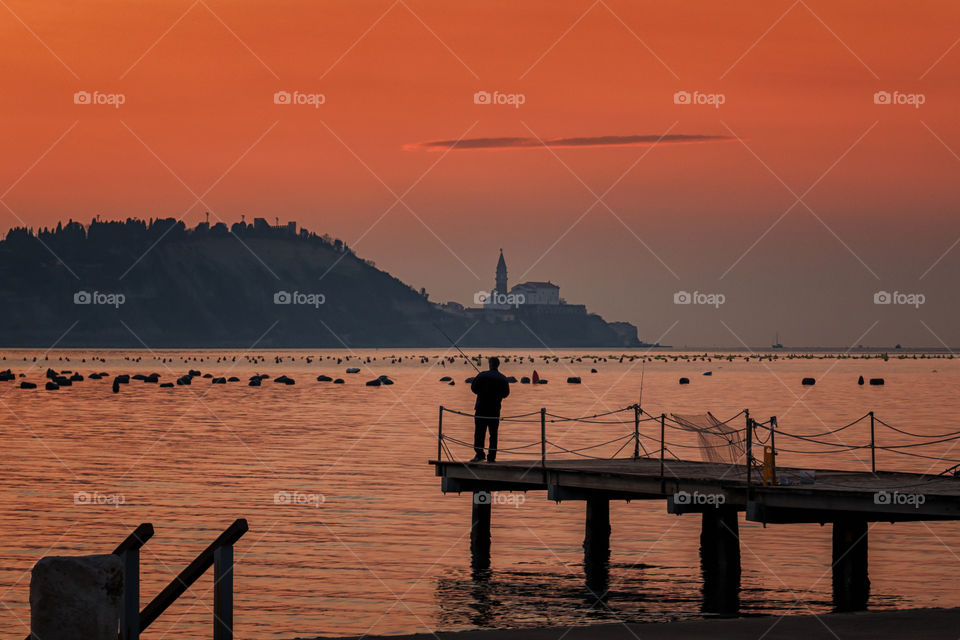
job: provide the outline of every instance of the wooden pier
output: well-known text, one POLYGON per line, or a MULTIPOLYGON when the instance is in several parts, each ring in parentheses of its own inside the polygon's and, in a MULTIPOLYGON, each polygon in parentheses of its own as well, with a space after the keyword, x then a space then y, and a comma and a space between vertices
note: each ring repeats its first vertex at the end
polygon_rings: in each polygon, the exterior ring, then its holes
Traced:
MULTIPOLYGON (((747 418, 744 464, 720 464, 712 462, 664 459, 662 446, 658 456, 605 459, 548 459, 542 447, 540 458, 485 463, 442 459, 431 460, 444 493, 469 493, 473 496, 471 536, 474 566, 489 566, 491 507, 490 492, 545 492, 545 498, 559 502, 581 501, 585 510, 584 560, 587 588, 599 595, 605 591, 611 532, 609 501, 663 500, 668 513, 679 515, 698 514, 701 518, 700 554, 704 578, 704 609, 716 613, 734 613, 739 606, 740 566, 739 513, 744 512, 746 520, 766 524, 799 523, 831 524, 833 528, 832 570, 834 603, 838 611, 865 609, 869 595, 868 554, 868 529, 871 522, 897 522, 960 519, 960 480, 957 476, 875 471, 814 470, 777 468, 781 477, 805 477, 804 484, 776 485, 775 474, 763 485, 763 466, 751 455, 752 430, 758 425, 747 418)), ((440 440, 444 440, 441 417, 440 440)), ((543 427, 543 443, 548 441, 543 427)))

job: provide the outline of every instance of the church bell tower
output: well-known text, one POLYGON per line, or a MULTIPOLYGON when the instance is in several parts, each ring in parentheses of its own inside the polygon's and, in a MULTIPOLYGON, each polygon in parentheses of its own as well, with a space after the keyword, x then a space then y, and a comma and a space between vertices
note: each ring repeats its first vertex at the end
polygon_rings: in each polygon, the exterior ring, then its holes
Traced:
POLYGON ((496 272, 496 284, 495 289, 499 294, 504 296, 508 294, 508 286, 507 269, 502 249, 501 247, 496 272))

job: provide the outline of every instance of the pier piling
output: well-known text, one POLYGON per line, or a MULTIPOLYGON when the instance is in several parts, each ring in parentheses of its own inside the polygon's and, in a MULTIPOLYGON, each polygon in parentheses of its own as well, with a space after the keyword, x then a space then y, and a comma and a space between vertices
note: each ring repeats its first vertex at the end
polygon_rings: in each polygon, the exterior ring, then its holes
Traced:
POLYGON ((833 551, 832 560, 834 605, 838 611, 856 611, 865 609, 869 598, 870 584, 868 570, 868 523, 861 519, 840 519, 833 523, 833 551))
POLYGON ((738 612, 741 571, 741 561, 738 516, 736 508, 720 506, 705 509, 702 514, 702 525, 700 539, 700 551, 703 580, 704 611, 709 613, 732 614, 738 612))
POLYGON ((584 568, 587 588, 598 596, 605 593, 607 589, 609 570, 611 528, 610 523, 610 503, 608 499, 588 497, 585 502, 586 506, 585 515, 585 535, 583 544, 584 554, 584 568))
POLYGON ((472 566, 475 571, 489 570, 490 562, 491 537, 490 532, 492 505, 491 493, 485 491, 474 491, 473 495, 470 540, 472 566))

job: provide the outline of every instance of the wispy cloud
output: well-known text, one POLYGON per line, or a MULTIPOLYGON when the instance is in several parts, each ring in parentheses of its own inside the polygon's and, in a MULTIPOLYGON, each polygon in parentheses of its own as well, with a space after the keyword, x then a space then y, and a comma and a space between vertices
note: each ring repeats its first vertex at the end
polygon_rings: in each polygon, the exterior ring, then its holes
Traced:
POLYGON ((615 135, 553 138, 541 140, 533 137, 489 137, 425 141, 404 145, 404 150, 417 151, 443 151, 448 149, 463 150, 472 150, 483 149, 492 150, 550 148, 595 148, 604 147, 697 144, 734 141, 735 137, 722 135, 682 134, 664 135, 615 135))

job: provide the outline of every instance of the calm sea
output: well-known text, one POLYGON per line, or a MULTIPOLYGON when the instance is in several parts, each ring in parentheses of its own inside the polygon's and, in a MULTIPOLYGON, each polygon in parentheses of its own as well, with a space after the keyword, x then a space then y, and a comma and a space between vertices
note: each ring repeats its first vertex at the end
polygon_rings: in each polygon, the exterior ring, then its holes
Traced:
MULTIPOLYGON (((443 495, 428 459, 435 458, 438 405, 470 411, 473 399, 464 379, 474 370, 461 359, 446 363, 449 352, 408 350, 237 352, 6 351, 0 365, 41 384, 39 390, 19 390, 18 382, 0 382, 2 477, 0 481, 0 629, 6 638, 27 634, 29 569, 43 555, 107 553, 140 522, 153 522, 157 535, 144 547, 141 568, 144 605, 235 518, 247 518, 251 531, 236 545, 236 638, 276 638, 573 624, 621 620, 659 620, 703 615, 698 545, 699 517, 668 515, 661 500, 612 505, 612 561, 608 607, 597 607, 584 586, 582 566, 583 504, 549 502, 543 493, 522 494, 493 508, 492 572, 472 575, 469 555, 470 495, 443 495), (84 381, 58 391, 43 390, 45 368, 80 372, 157 373, 170 383, 191 368, 219 376, 238 376, 241 382, 217 385, 199 377, 191 386, 167 389, 134 380, 112 394, 110 379, 84 381), (253 373, 292 376, 296 385, 246 386, 253 373), (397 384, 373 389, 362 382, 386 374, 397 384), (345 385, 316 382, 319 374, 345 378, 345 385), (438 381, 452 375, 455 386, 438 381)), ((709 410, 722 420, 746 408, 760 421, 776 414, 782 429, 811 434, 850 422, 871 410, 890 424, 923 434, 955 431, 960 410, 960 359, 840 359, 807 353, 802 359, 682 358, 643 363, 607 351, 558 351, 559 362, 542 360, 546 352, 489 350, 509 359, 501 370, 518 377, 538 371, 549 385, 514 385, 503 413, 519 414, 545 407, 557 415, 589 415, 638 402, 649 412, 701 413, 709 410), (859 376, 886 378, 884 387, 857 386, 859 376), (583 385, 565 384, 569 375, 581 376, 583 385), (812 388, 799 384, 807 376, 818 379, 812 388)), ((744 615, 824 612, 831 609, 831 529, 814 524, 761 526, 741 521, 743 568, 741 603, 744 615)), ((871 609, 960 605, 960 532, 954 523, 877 524, 870 532, 871 609)), ((207 574, 151 627, 150 637, 208 637, 212 616, 212 574, 207 574)), ((624 413, 625 424, 561 423, 549 425, 549 439, 571 450, 631 433, 633 415, 624 413)), ((863 469, 869 453, 858 451, 829 455, 780 454, 779 465, 863 469)), ((539 441, 539 423, 518 422, 501 426, 501 446, 510 449, 539 441)), ((879 452, 879 468, 939 472, 951 464, 879 452)), ((865 421, 835 436, 850 445, 869 442, 869 426, 865 421)), ((445 433, 469 441, 471 420, 446 417, 445 433)), ((904 443, 902 435, 880 428, 880 444, 904 443)), ((614 454, 617 444, 588 452, 600 456, 614 454)), ((658 426, 644 422, 644 435, 657 438, 658 426)), ((472 452, 452 445, 453 453, 466 459, 472 452)), ((696 450, 678 449, 679 455, 699 459, 696 450)), ((927 453, 946 453, 951 444, 942 444, 927 453)))

